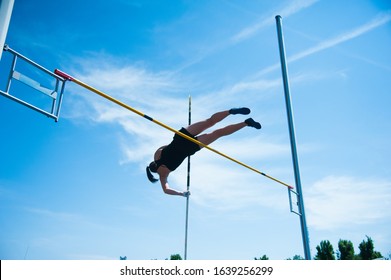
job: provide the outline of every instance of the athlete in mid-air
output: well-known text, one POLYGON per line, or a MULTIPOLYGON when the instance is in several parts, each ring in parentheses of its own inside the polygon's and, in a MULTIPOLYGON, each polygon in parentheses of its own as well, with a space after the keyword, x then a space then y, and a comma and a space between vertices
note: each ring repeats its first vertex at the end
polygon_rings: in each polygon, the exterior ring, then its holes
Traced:
MULTIPOLYGON (((191 194, 188 190, 183 192, 170 188, 167 179, 170 173, 180 166, 184 159, 194 154, 202 148, 201 146, 177 134, 175 134, 171 143, 161 147, 154 153, 154 161, 150 163, 146 169, 147 175, 149 180, 154 183, 160 180, 161 185, 164 193, 171 195, 177 195, 187 197, 191 194), (159 174, 159 179, 157 179, 153 176, 152 172, 159 174)), ((237 114, 248 115, 251 109, 243 107, 244 108, 235 108, 228 110, 215 113, 209 119, 192 124, 185 128, 181 128, 179 131, 188 136, 193 138, 207 146, 219 138, 233 133, 247 126, 252 127, 257 129, 261 129, 261 124, 249 118, 242 122, 230 125, 212 132, 200 134, 217 123, 221 121, 231 114, 235 115, 237 114)))

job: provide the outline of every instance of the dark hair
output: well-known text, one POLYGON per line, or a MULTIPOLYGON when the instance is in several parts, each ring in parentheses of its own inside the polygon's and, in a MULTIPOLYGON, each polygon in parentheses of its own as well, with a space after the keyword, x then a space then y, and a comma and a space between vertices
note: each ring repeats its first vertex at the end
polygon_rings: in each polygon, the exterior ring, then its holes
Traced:
POLYGON ((148 178, 150 182, 155 183, 159 180, 157 179, 153 176, 152 172, 156 173, 157 171, 157 167, 158 169, 156 162, 154 161, 150 163, 149 166, 146 167, 146 173, 148 178))

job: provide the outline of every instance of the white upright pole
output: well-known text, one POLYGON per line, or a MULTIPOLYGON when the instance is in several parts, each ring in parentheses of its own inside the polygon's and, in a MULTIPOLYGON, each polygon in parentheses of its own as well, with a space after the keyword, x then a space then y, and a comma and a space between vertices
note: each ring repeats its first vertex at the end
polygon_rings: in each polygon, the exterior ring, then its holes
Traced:
POLYGON ((296 186, 298 198, 298 204, 300 216, 302 236, 305 257, 307 260, 311 260, 311 255, 310 251, 308 231, 307 227, 301 183, 299 167, 298 155, 296 145, 294 125, 293 114, 289 86, 288 72, 286 60, 284 40, 283 39, 282 24, 282 20, 281 16, 277 15, 276 19, 279 47, 281 63, 282 74, 285 96, 286 105, 288 122, 290 138, 292 157, 295 179, 296 186))
POLYGON ((2 56, 3 51, 3 47, 4 47, 9 25, 14 4, 14 0, 0 0, 0 51, 0 61, 2 56))
MULTIPOLYGON (((185 232, 185 244, 184 255, 184 259, 187 260, 187 251, 188 233, 188 223, 189 205, 189 196, 187 196, 186 201, 186 213, 185 232)), ((187 174, 187 191, 191 190, 190 189, 190 156, 188 157, 187 174)), ((189 96, 189 107, 188 124, 191 125, 191 96, 189 96)))

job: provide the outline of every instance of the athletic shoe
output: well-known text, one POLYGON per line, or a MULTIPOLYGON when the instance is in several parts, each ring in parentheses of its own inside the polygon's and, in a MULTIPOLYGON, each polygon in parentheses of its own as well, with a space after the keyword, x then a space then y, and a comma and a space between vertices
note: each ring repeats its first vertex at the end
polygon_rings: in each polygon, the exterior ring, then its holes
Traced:
POLYGON ((246 118, 245 122, 248 126, 253 127, 257 129, 261 129, 261 127, 262 127, 260 123, 255 121, 251 118, 247 119, 246 118))
POLYGON ((241 108, 233 108, 229 110, 229 113, 234 115, 237 114, 247 115, 251 112, 249 108, 243 107, 241 108))

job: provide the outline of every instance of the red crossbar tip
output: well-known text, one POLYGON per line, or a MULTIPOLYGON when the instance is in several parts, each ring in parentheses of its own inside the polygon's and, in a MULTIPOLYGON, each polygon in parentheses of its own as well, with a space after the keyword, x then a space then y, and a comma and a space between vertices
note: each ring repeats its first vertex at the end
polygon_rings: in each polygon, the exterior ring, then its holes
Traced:
POLYGON ((290 186, 287 187, 290 189, 294 189, 294 187, 290 186))
POLYGON ((63 72, 58 69, 55 69, 54 73, 59 76, 67 80, 72 81, 73 79, 74 78, 69 75, 63 72))

